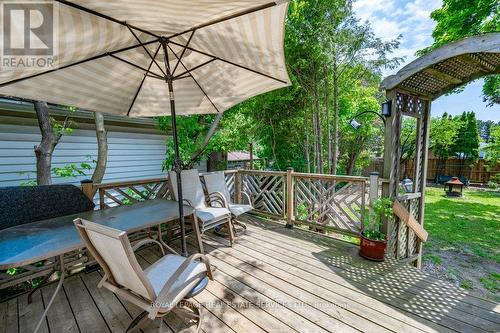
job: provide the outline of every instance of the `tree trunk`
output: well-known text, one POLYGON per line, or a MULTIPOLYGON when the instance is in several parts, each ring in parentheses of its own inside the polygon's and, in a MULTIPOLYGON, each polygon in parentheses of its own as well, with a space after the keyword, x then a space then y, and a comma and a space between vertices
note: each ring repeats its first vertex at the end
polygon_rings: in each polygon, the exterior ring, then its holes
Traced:
POLYGON ((313 130, 313 172, 317 172, 317 163, 318 149, 317 151, 318 145, 317 141, 318 137, 317 135, 316 118, 316 113, 314 109, 314 104, 313 102, 311 117, 311 122, 313 130))
POLYGON ((52 125, 50 117, 47 102, 35 101, 34 105, 42 138, 40 144, 34 147, 36 158, 37 184, 40 185, 49 185, 52 183, 51 174, 51 165, 52 155, 60 137, 55 132, 52 125))
POLYGON ((314 98, 316 118, 317 136, 317 145, 318 156, 317 154, 318 162, 318 173, 322 174, 323 172, 323 144, 321 115, 319 102, 318 87, 315 83, 314 92, 314 98))
POLYGON ((339 147, 339 135, 338 131, 339 113, 338 87, 338 70, 336 60, 334 60, 333 69, 333 88, 334 108, 334 112, 333 135, 333 151, 330 174, 336 174, 337 170, 338 163, 339 147))
POLYGON ((310 146, 309 139, 309 133, 308 129, 306 129, 306 133, 305 150, 306 168, 306 172, 309 173, 311 172, 310 157, 309 144, 310 146))
POLYGON ((198 158, 204 151, 208 145, 210 141, 210 140, 215 133, 217 129, 223 114, 223 112, 219 112, 216 116, 204 139, 203 145, 197 153, 193 154, 190 161, 187 165, 188 168, 191 168, 195 163, 198 158))
POLYGON ((331 173, 332 167, 332 149, 331 134, 330 111, 330 92, 328 72, 326 64, 325 63, 323 67, 325 82, 325 105, 326 117, 327 143, 327 167, 328 173, 331 173))
POLYGON ((93 173, 91 178, 94 183, 101 183, 103 179, 105 173, 107 161, 108 148, 107 141, 107 133, 104 126, 104 119, 103 114, 99 112, 95 112, 94 115, 96 129, 96 133, 98 149, 98 154, 97 159, 96 166, 93 173))
POLYGON ((353 153, 351 154, 350 154, 349 158, 346 164, 346 174, 348 175, 352 175, 354 170, 355 162, 356 164, 357 154, 353 153))

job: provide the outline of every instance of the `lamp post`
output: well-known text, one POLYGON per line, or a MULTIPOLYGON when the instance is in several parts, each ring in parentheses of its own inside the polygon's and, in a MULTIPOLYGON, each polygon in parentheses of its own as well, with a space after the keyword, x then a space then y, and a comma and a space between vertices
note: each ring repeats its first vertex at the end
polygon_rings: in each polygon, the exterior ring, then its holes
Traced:
POLYGON ((381 113, 374 111, 370 110, 361 112, 357 114, 350 119, 349 123, 352 128, 356 130, 360 128, 362 124, 358 122, 355 118, 367 113, 372 113, 376 115, 383 121, 383 122, 385 126, 385 118, 391 116, 391 101, 387 101, 381 104, 381 113))

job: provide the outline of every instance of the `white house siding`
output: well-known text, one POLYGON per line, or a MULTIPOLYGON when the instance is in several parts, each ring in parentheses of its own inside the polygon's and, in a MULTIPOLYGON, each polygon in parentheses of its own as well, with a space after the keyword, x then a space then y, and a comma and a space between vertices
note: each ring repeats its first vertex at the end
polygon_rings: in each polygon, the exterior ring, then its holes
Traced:
MULTIPOLYGON (((104 182, 140 179, 162 177, 166 176, 162 169, 162 163, 165 157, 165 135, 128 132, 122 131, 117 126, 108 131, 108 159, 104 182)), ((0 186, 14 186, 35 178, 36 162, 34 152, 34 146, 40 143, 41 135, 37 126, 6 124, 0 124, 0 186)), ((77 164, 87 161, 89 156, 93 159, 97 159, 97 144, 94 130, 80 129, 75 129, 71 135, 64 135, 54 151, 52 167, 60 167, 72 163, 77 164)), ((53 176, 53 183, 77 183, 81 180, 90 178, 93 170, 87 170, 86 175, 73 178, 64 178, 53 176)))

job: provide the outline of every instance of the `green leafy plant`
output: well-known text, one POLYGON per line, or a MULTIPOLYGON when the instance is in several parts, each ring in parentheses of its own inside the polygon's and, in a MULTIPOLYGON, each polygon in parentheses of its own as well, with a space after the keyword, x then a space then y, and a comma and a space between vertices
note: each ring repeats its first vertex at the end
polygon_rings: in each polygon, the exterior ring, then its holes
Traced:
POLYGON ((87 171, 92 169, 91 163, 96 163, 97 161, 93 159, 91 155, 86 155, 86 161, 78 164, 70 163, 72 164, 67 164, 62 167, 53 167, 52 172, 57 176, 65 178, 73 178, 79 176, 85 176, 87 171))
POLYGON ((365 214, 364 229, 362 233, 366 238, 377 241, 378 240, 385 240, 385 234, 381 232, 382 221, 384 218, 389 220, 393 218, 392 200, 389 198, 380 198, 375 201, 372 207, 368 214, 365 214))
POLYGON ((86 175, 85 171, 93 169, 92 168, 92 166, 88 163, 80 163, 79 165, 75 164, 68 164, 62 167, 56 167, 52 168, 52 172, 56 175, 60 177, 69 178, 86 175))
POLYGON ((487 184, 487 187, 490 189, 495 189, 499 188, 499 184, 493 181, 489 181, 487 184))

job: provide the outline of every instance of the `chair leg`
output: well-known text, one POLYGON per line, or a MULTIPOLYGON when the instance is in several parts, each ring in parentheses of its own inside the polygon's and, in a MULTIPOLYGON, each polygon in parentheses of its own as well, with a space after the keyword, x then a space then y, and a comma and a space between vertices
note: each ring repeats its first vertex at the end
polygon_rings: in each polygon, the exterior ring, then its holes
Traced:
POLYGON ((127 328, 125 332, 128 333, 138 332, 141 327, 143 327, 144 323, 148 320, 147 314, 149 313, 146 311, 144 311, 139 314, 139 315, 135 317, 127 328))
POLYGON ((241 227, 243 229, 242 233, 245 233, 247 229, 247 228, 246 224, 237 220, 236 217, 233 216, 232 218, 232 222, 235 235, 236 234, 238 234, 236 227, 237 226, 241 227))
POLYGON ((196 328, 193 333, 199 332, 202 322, 203 317, 203 313, 200 308, 200 307, 196 305, 192 302, 184 299, 179 304, 179 305, 172 310, 176 315, 189 321, 193 320, 196 321, 196 328))
POLYGON ((204 254, 204 249, 201 236, 200 230, 198 222, 196 215, 193 214, 192 217, 192 228, 193 228, 197 243, 198 247, 199 253, 204 254))
POLYGON ((233 228, 232 219, 230 218, 228 218, 228 229, 230 245, 232 248, 234 241, 234 232, 233 228))

